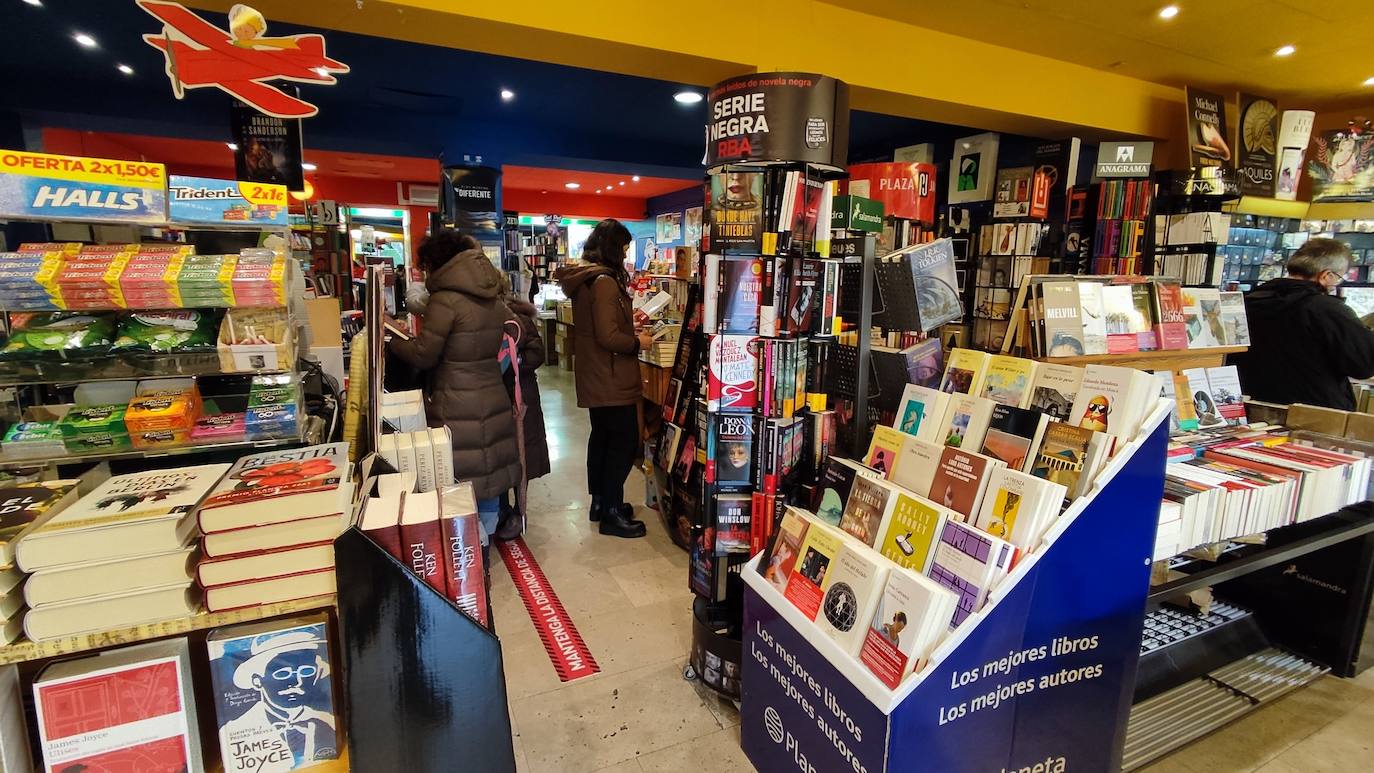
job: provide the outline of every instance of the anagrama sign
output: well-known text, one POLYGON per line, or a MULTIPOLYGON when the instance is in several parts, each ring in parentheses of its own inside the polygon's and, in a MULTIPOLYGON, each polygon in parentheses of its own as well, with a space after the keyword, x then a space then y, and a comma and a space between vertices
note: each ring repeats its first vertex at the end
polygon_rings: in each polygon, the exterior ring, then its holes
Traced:
POLYGON ((1100 178, 1131 178, 1150 177, 1154 142, 1105 142, 1099 145, 1098 157, 1095 169, 1095 175, 1100 178))
POLYGON ((775 72, 740 76, 716 84, 708 94, 708 122, 705 128, 706 149, 705 164, 709 169, 723 164, 767 161, 787 161, 804 162, 839 171, 846 166, 848 141, 848 90, 845 83, 813 73, 775 72))

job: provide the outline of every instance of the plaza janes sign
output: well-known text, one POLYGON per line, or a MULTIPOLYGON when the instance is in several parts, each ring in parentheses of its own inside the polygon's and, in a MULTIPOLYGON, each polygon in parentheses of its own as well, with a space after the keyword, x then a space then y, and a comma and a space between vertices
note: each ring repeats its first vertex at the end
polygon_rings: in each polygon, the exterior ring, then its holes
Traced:
POLYGON ((137 5, 163 23, 162 33, 144 35, 142 40, 163 53, 174 95, 180 100, 188 88, 218 88, 266 115, 284 119, 308 118, 319 113, 316 106, 271 84, 272 80, 329 85, 336 84, 335 74, 349 73, 349 66, 326 56, 324 36, 314 33, 272 37, 265 36, 267 25, 262 14, 250 6, 237 4, 228 13, 229 31, 222 29, 202 19, 179 3, 166 0, 136 0, 137 5))

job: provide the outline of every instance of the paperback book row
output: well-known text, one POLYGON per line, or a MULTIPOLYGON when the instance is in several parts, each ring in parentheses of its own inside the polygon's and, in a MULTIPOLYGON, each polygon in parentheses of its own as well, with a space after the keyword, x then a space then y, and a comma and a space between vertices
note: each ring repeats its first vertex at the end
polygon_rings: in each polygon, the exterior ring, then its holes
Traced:
POLYGON ((74 455, 119 453, 134 450, 160 450, 196 445, 288 438, 299 436, 300 395, 299 380, 293 373, 252 376, 187 377, 105 382, 80 385, 75 392, 75 402, 57 420, 21 422, 11 425, 0 440, 0 458, 17 460, 74 455))
POLYGON ((1222 292, 1214 288, 1184 288, 1175 280, 1158 277, 1119 276, 1071 278, 1035 275, 1023 286, 1028 314, 1027 332, 1033 357, 1059 357, 1104 354, 1127 354, 1142 351, 1197 349, 1249 345, 1249 330, 1242 293, 1222 292))
POLYGON ((704 232, 704 249, 709 252, 730 255, 828 255, 835 185, 805 171, 776 167, 763 170, 724 171, 710 175, 707 186, 709 226, 704 232))
POLYGON ((32 698, 39 746, 31 750, 24 708, 25 685, 16 665, 0 668, 0 761, 5 771, 179 771, 197 773, 207 770, 281 772, 306 768, 339 757, 343 733, 336 706, 330 624, 323 614, 273 620, 210 630, 203 645, 179 638, 110 650, 94 655, 49 663, 27 686, 32 698), (219 767, 203 751, 200 733, 202 713, 209 712, 217 734, 219 767), (197 702, 197 694, 210 696, 212 701, 197 702))
POLYGON ((284 254, 268 248, 246 248, 236 255, 196 255, 194 247, 178 244, 82 245, 78 243, 25 243, 14 252, 0 253, 0 297, 10 311, 153 309, 215 307, 285 306, 288 262, 284 254))
POLYGON ((1148 179, 1117 179, 1104 181, 1098 185, 1098 197, 1092 247, 1093 270, 1098 273, 1135 273, 1138 269, 1137 261, 1145 253, 1145 239, 1150 218, 1153 195, 1153 182, 1148 179))
POLYGON ((816 258, 782 257, 729 258, 711 253, 706 259, 703 287, 702 325, 704 330, 714 333, 750 334, 768 337, 832 336, 839 330, 841 262, 816 258))
POLYGON ((1155 559, 1160 560, 1194 548, 1261 533, 1271 529, 1311 520, 1368 498, 1371 459, 1289 442, 1287 436, 1262 427, 1248 431, 1237 428, 1183 434, 1173 437, 1156 540, 1155 559))
POLYGON ((452 485, 455 479, 452 455, 452 441, 451 430, 446 427, 418 429, 412 431, 383 434, 379 441, 378 455, 395 470, 413 480, 411 488, 419 492, 429 492, 452 485))
POLYGON ((188 617, 203 609, 213 612, 326 596, 335 592, 333 539, 349 524, 352 484, 346 442, 246 455, 234 463, 158 469, 109 477, 82 496, 77 480, 20 485, 0 491, 4 597, 0 604, 6 620, 3 635, 7 644, 23 634, 37 642, 188 617))

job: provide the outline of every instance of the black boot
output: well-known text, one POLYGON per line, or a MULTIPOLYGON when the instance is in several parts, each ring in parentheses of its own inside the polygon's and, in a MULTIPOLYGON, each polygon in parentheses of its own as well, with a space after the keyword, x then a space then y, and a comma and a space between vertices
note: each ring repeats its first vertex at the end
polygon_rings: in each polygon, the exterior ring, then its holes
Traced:
POLYGON ((596 501, 593 501, 589 510, 589 521, 594 523, 598 522, 602 519, 603 509, 600 503, 596 501))
POLYGON ((496 531, 493 536, 497 541, 508 541, 522 536, 524 523, 520 513, 513 508, 509 508, 502 504, 501 517, 496 531))
POLYGON ((646 533, 646 527, 642 522, 632 519, 633 508, 623 504, 619 506, 608 508, 603 511, 599 527, 599 532, 604 535, 616 536, 626 538, 635 538, 644 537, 646 533))

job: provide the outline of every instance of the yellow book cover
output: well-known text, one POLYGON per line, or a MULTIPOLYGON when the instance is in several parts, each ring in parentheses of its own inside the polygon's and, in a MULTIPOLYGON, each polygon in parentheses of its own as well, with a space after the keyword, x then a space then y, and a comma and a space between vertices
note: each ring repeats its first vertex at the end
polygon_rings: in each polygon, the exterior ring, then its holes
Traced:
POLYGON ((907 441, 911 436, 885 425, 879 425, 875 429, 869 448, 864 459, 864 464, 880 472, 886 478, 890 478, 899 457, 907 441))
POLYGON ((844 537, 836 530, 823 524, 812 522, 807 529, 799 554, 784 592, 786 598, 811 620, 815 620, 823 595, 822 588, 831 564, 844 543, 844 537))
POLYGON ((899 492, 895 504, 881 530, 881 537, 877 547, 882 554, 901 566, 922 574, 926 572, 937 539, 949 515, 948 511, 909 493, 899 492))
POLYGON ((1028 359, 1003 355, 993 355, 989 360, 980 395, 1003 405, 1023 408, 1028 407, 1036 363, 1028 359))
POLYGON ((985 377, 987 373, 990 356, 984 352, 966 349, 955 348, 950 350, 945 371, 940 386, 940 391, 948 393, 961 393, 976 396, 980 395, 985 377))

